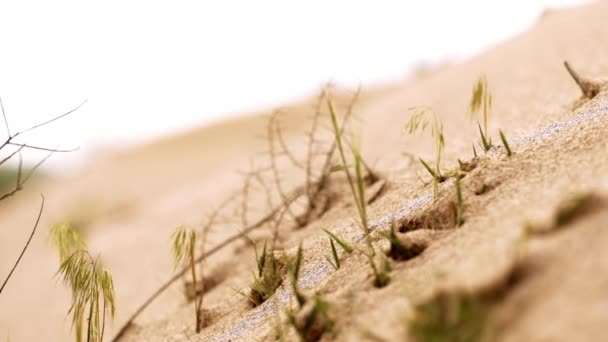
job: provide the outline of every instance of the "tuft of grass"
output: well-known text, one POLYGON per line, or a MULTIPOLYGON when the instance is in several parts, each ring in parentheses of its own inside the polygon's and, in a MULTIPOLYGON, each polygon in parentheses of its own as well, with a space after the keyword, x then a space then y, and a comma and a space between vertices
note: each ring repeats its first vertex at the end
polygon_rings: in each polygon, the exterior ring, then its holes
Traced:
POLYGON ((404 245, 398 238, 395 231, 395 222, 393 221, 391 225, 391 230, 387 233, 383 234, 385 238, 389 241, 390 247, 388 252, 388 256, 394 260, 399 261, 405 261, 413 258, 419 255, 426 247, 426 245, 418 244, 414 244, 410 246, 404 245))
POLYGON ((509 145, 506 137, 503 131, 499 129, 499 134, 502 142, 507 152, 507 156, 509 157, 512 155, 512 151, 509 145))
POLYGON ((72 315, 72 323, 75 330, 75 337, 78 342, 83 341, 83 332, 85 325, 85 314, 87 315, 86 324, 86 342, 102 342, 104 336, 106 317, 108 313, 112 319, 115 315, 115 298, 113 281, 110 271, 104 267, 98 257, 94 258, 86 249, 86 245, 77 232, 69 224, 60 224, 52 227, 50 232, 52 239, 60 254, 60 266, 58 272, 67 286, 72 290, 72 303, 68 313, 72 315))
MULTIPOLYGON (((197 233, 192 229, 181 226, 176 229, 171 238, 174 263, 174 267, 176 270, 179 266, 184 265, 190 269, 193 287, 195 290, 199 285, 199 277, 197 276, 195 252, 196 251, 197 233)), ((205 325, 202 308, 203 302, 203 295, 197 296, 195 294, 195 320, 196 324, 195 329, 198 334, 205 325)), ((204 281, 201 275, 200 280, 200 288, 204 287, 204 281)))
POLYGON ((482 116, 483 128, 478 119, 477 123, 481 139, 480 145, 486 153, 493 145, 488 130, 489 113, 490 113, 492 105, 492 96, 488 89, 487 79, 483 75, 474 86, 469 106, 471 114, 471 118, 474 118, 477 113, 481 112, 482 116))
POLYGON ((464 223, 464 210, 463 197, 460 182, 460 176, 456 176, 455 179, 456 196, 455 215, 455 225, 460 226, 464 223))
POLYGON ((323 335, 328 334, 335 334, 334 326, 335 324, 329 313, 329 303, 323 299, 321 295, 316 295, 306 306, 300 307, 297 311, 290 309, 286 311, 288 323, 293 327, 301 341, 306 342, 315 342, 320 340, 323 335))
POLYGON ((301 340, 307 342, 318 341, 324 333, 334 333, 334 322, 329 316, 329 304, 319 295, 315 295, 312 301, 308 299, 302 294, 297 285, 303 258, 303 253, 302 244, 300 244, 294 261, 289 263, 288 269, 291 276, 292 288, 293 292, 298 304, 298 309, 294 310, 290 308, 286 310, 287 319, 289 324, 294 328, 301 340))
POLYGON ((441 122, 437 116, 431 109, 424 107, 416 107, 409 110, 412 114, 409 120, 406 124, 406 129, 409 134, 414 134, 417 132, 424 132, 430 125, 431 129, 431 137, 433 138, 435 154, 434 165, 430 166, 424 159, 419 158, 420 162, 433 178, 433 186, 435 198, 438 193, 438 184, 446 180, 446 177, 441 174, 441 162, 445 145, 445 140, 442 121, 441 122))
POLYGON ((255 250, 257 267, 258 272, 253 274, 253 281, 251 285, 249 294, 238 292, 247 298, 254 307, 260 305, 271 297, 275 293, 277 288, 282 284, 281 272, 278 260, 275 257, 273 251, 267 251, 267 243, 264 243, 264 246, 261 255, 258 255, 257 249, 255 250))
POLYGON ((413 316, 408 322, 410 335, 415 341, 428 342, 462 342, 487 341, 489 334, 489 325, 488 318, 489 308, 486 302, 481 298, 472 294, 440 292, 429 301, 425 303, 417 305, 413 316))

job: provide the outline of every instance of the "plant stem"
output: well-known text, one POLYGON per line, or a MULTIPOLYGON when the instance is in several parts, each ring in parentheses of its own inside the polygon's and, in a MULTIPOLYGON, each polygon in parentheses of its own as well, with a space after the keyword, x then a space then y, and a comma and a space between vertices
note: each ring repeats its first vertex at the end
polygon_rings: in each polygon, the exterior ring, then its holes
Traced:
POLYGON ((201 328, 200 315, 200 305, 202 305, 202 301, 199 300, 198 296, 196 296, 196 290, 198 282, 197 281, 195 263, 194 245, 195 244, 191 243, 189 252, 190 260, 189 264, 190 264, 192 278, 193 280, 193 285, 196 298, 195 301, 195 317, 196 325, 195 329, 198 334, 201 328))

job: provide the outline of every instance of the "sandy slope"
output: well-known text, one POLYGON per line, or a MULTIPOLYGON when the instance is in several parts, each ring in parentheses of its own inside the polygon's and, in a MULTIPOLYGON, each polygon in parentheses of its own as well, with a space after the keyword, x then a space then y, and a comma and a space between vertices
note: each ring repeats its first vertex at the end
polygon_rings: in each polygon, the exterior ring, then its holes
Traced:
MULTIPOLYGON (((388 179, 390 187, 370 208, 370 219, 376 231, 386 230, 391 217, 402 221, 444 212, 454 195, 451 182, 442 187, 440 200, 432 201, 429 186, 423 187, 414 175, 424 170, 402 154, 408 152, 431 158, 431 142, 403 134, 409 106, 430 105, 442 117, 446 131, 448 165, 456 165, 456 158, 471 159, 471 142, 478 139, 466 114, 471 87, 480 74, 486 73, 494 98, 491 132, 501 127, 513 142, 514 156, 508 159, 498 147, 463 179, 466 208, 464 226, 434 235, 429 248, 416 259, 394 265, 391 285, 375 290, 365 258, 358 254, 346 259, 337 273, 321 257, 330 251, 320 228, 329 227, 353 240, 361 237, 352 220, 356 213, 342 195, 328 213, 305 228, 288 234, 283 246, 291 253, 300 240, 306 241, 303 288, 323 292, 336 312, 340 340, 364 340, 368 330, 390 341, 404 337, 403 317, 415 302, 430 296, 436 289, 485 287, 499 279, 512 267, 514 245, 520 240, 523 224, 550 216, 559 201, 578 191, 589 189, 608 197, 608 94, 604 92, 576 109, 573 105, 581 93, 561 65, 566 58, 584 75, 608 77, 608 54, 602 47, 608 45, 608 4, 604 2, 575 9, 547 12, 533 29, 462 64, 450 66, 422 78, 363 92, 356 111, 362 121, 363 155, 388 179), (475 192, 484 183, 494 189, 478 197, 475 192)), ((174 227, 182 223, 198 225, 212 207, 240 186, 242 177, 236 171, 246 171, 250 160, 266 150, 266 117, 260 113, 180 135, 94 162, 81 174, 24 191, 20 196, 0 204, 0 274, 6 274, 35 216, 35 201, 40 191, 46 194, 48 206, 42 228, 70 215, 90 221, 87 237, 93 251, 99 252, 114 274, 119 308, 115 326, 119 326, 132 311, 172 273, 168 239, 174 227)), ((601 340, 602 324, 608 321, 608 270, 606 246, 607 200, 597 200, 594 210, 555 233, 531 237, 523 254, 528 273, 500 299, 498 338, 513 341, 601 340)), ((12 281, 0 298, 0 339, 10 336, 13 341, 68 341, 70 322, 65 318, 70 296, 54 278, 58 260, 41 230, 12 281)), ((229 270, 227 279, 207 294, 204 304, 214 312, 213 324, 193 340, 267 340, 275 300, 252 310, 232 289, 247 287, 254 264, 252 248, 229 248, 208 261, 209 270, 218 265, 229 270)), ((191 305, 185 305, 179 283, 143 314, 125 340, 183 340, 192 334, 191 305)), ((292 106, 283 117, 287 141, 297 150, 302 150, 308 116, 314 105, 313 99, 292 106)), ((211 234, 210 245, 235 231, 235 227, 226 225, 211 234)), ((280 288, 276 299, 288 301, 288 288, 280 288)), ((335 101, 343 104, 346 95, 341 93, 335 101)))

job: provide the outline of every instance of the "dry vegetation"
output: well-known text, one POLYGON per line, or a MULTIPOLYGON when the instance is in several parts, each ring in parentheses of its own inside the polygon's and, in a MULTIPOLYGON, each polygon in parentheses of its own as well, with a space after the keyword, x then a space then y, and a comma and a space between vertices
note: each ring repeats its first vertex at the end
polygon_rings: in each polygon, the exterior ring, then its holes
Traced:
MULTIPOLYGON (((173 274, 148 293, 137 294, 138 303, 131 303, 111 331, 112 341, 455 341, 596 340, 604 331, 608 256, 605 251, 608 212, 608 164, 605 159, 608 140, 608 89, 605 82, 583 77, 566 61, 565 68, 583 94, 580 99, 570 98, 550 125, 544 122, 527 131, 500 118, 517 104, 498 105, 505 91, 495 73, 473 68, 479 76, 461 102, 469 107, 456 119, 445 104, 399 101, 420 106, 400 111, 398 121, 385 126, 360 115, 369 100, 364 91, 347 92, 326 84, 306 109, 280 108, 266 117, 260 144, 265 150, 249 158, 237 152, 240 184, 229 188, 224 182, 219 197, 206 201, 201 224, 172 225, 161 232, 168 253, 152 251, 156 268, 161 256, 172 256, 173 274), (409 143, 405 146, 387 145, 374 155, 406 150, 410 158, 392 159, 388 165, 368 158, 371 144, 386 131, 396 131, 409 143), (163 314, 145 317, 158 304, 163 314)), ((69 308, 76 340, 93 341, 109 340, 105 321, 113 318, 123 282, 114 289, 114 278, 70 224, 59 224, 50 229, 60 257, 58 274, 72 294, 69 308)), ((16 148, 10 159, 31 146, 14 142, 7 123, 8 139, 4 145, 16 148)), ((28 180, 19 162, 13 195, 28 180)), ((424 82, 435 82, 433 74, 426 76, 424 82)))

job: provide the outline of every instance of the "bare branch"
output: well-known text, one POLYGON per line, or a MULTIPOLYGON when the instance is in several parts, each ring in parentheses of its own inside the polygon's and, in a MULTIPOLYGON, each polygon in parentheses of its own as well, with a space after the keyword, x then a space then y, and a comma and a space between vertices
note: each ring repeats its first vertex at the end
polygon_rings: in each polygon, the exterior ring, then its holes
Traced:
POLYGON ((0 98, 0 107, 2 111, 2 114, 4 119, 7 132, 8 136, 10 137, 11 135, 9 126, 8 122, 4 108, 3 103, 1 97, 0 98))
POLYGON ((40 221, 44 207, 45 198, 41 194, 42 200, 37 218, 36 222, 28 239, 18 258, 10 272, 0 288, 0 293, 3 293, 2 292, 21 260, 31 241, 35 233, 40 221))
POLYGON ((281 146, 283 152, 288 158, 292 163, 295 166, 299 168, 304 168, 304 165, 295 158, 294 154, 290 151, 283 137, 281 128, 278 121, 276 121, 275 124, 275 128, 276 136, 280 146, 281 146))
POLYGON ((309 136, 308 144, 307 148, 306 169, 306 175, 305 179, 308 199, 310 206, 314 201, 314 194, 311 188, 312 180, 312 170, 313 154, 315 139, 315 134, 317 130, 318 124, 319 119, 321 115, 321 111, 322 103, 326 95, 326 89, 323 89, 319 95, 316 102, 315 107, 315 111, 312 118, 311 129, 309 136))
POLYGON ((12 136, 14 138, 18 136, 19 135, 21 135, 38 128, 54 122, 60 119, 69 115, 77 110, 83 106, 88 100, 85 100, 80 104, 67 112, 51 119, 41 123, 33 126, 23 131, 19 132, 12 136))
MULTIPOLYGON (((16 184, 14 189, 4 195, 0 196, 0 201, 13 195, 19 191, 23 189, 23 185, 28 181, 35 172, 44 162, 50 158, 54 152, 50 152, 47 156, 40 161, 28 172, 26 176, 22 179, 23 164, 21 155, 19 152, 19 162, 18 167, 16 184)), ((21 148, 15 152, 7 158, 9 158, 21 150, 21 148)))
POLYGON ((55 152, 64 153, 77 151, 80 148, 67 149, 49 148, 25 144, 9 142, 8 141, 7 145, 17 146, 18 147, 31 149, 36 150, 51 152, 55 152))
POLYGON ((284 206, 286 206, 287 213, 296 221, 296 216, 291 210, 287 204, 287 196, 283 188, 277 164, 277 156, 274 143, 274 127, 276 120, 276 116, 279 113, 275 111, 271 116, 268 123, 268 133, 269 155, 271 165, 271 169, 273 174, 275 185, 278 193, 284 206))
POLYGON ((17 150, 12 153, 2 160, 0 161, 0 165, 4 164, 6 162, 16 155, 18 153, 22 151, 24 147, 19 147, 17 150))

